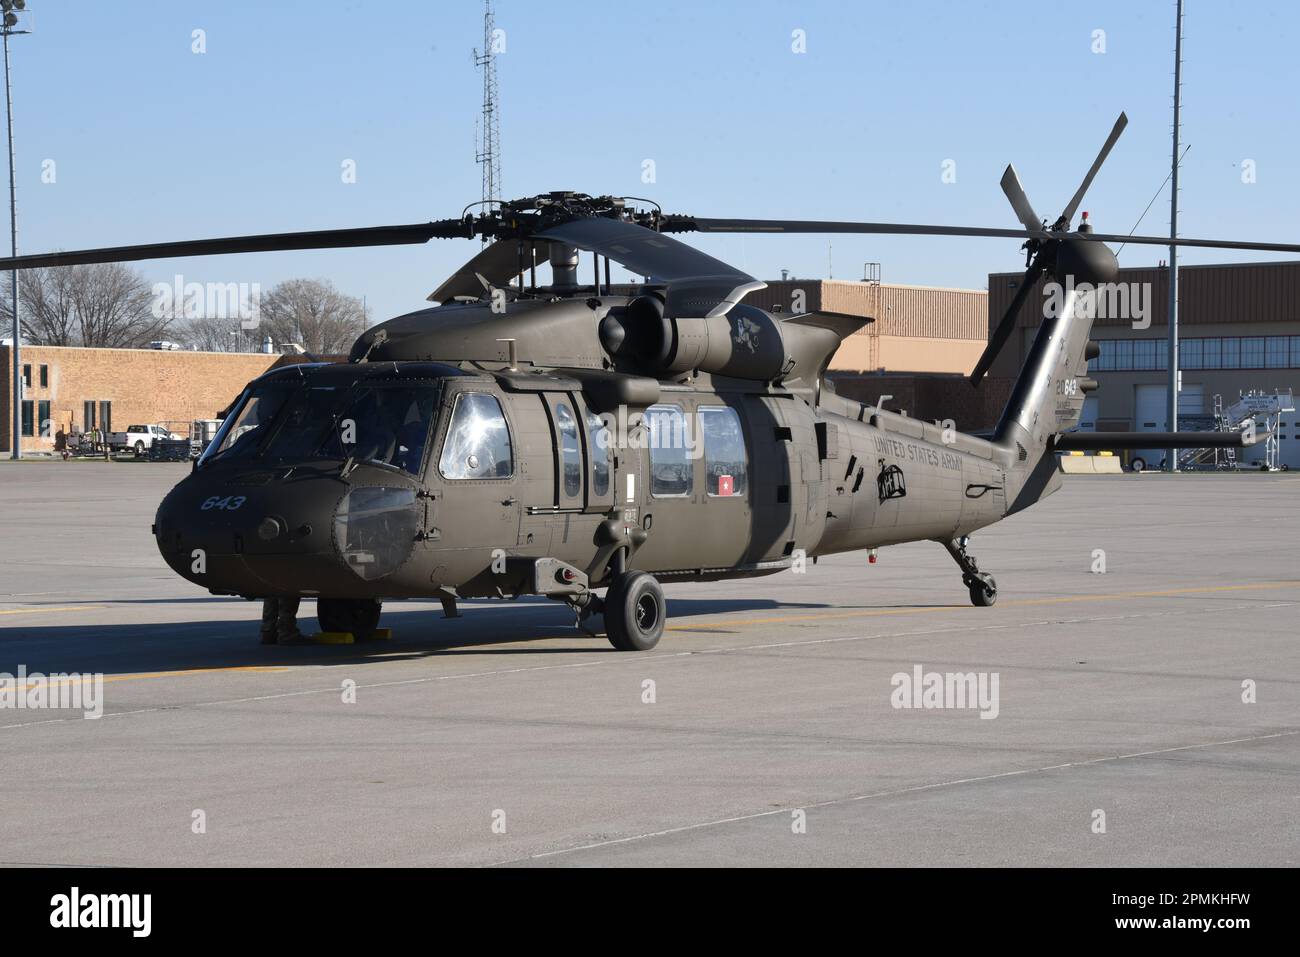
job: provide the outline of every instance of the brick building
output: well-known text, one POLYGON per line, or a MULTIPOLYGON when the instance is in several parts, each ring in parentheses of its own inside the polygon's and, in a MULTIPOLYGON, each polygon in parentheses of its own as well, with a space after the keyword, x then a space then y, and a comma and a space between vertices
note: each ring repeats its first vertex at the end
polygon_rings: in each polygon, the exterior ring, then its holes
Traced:
MULTIPOLYGON (((51 451, 59 427, 80 431, 100 427, 123 432, 131 424, 178 423, 211 418, 231 403, 247 382, 288 358, 276 354, 183 352, 140 349, 105 349, 23 345, 21 352, 23 387, 21 430, 22 451, 51 451)), ((0 383, 0 451, 8 454, 12 449, 11 431, 12 361, 10 345, 0 345, 0 383)))
POLYGON ((846 339, 831 361, 828 375, 840 395, 870 404, 887 395, 886 406, 926 420, 952 419, 960 430, 978 430, 994 425, 1009 396, 1011 379, 987 378, 977 391, 966 379, 986 346, 989 324, 988 295, 985 291, 835 280, 781 280, 747 296, 744 302, 782 313, 823 310, 874 317, 874 321, 846 339))

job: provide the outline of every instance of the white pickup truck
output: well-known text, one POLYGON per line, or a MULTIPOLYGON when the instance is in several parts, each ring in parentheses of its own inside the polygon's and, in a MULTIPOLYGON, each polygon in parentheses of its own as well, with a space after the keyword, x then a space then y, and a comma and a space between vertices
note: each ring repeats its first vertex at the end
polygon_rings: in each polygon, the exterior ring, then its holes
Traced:
POLYGON ((171 432, 162 425, 130 425, 126 432, 114 432, 109 434, 108 445, 113 452, 130 451, 142 456, 152 445, 155 439, 180 439, 185 438, 171 432))

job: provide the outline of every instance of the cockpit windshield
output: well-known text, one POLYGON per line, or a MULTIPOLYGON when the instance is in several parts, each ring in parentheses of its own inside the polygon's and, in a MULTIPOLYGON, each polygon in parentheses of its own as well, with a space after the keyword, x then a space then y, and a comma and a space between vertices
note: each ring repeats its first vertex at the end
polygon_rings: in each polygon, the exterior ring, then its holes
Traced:
POLYGON ((437 407, 438 387, 431 383, 410 384, 398 382, 341 384, 307 381, 299 383, 267 383, 248 392, 202 462, 242 459, 270 465, 321 458, 380 464, 418 475, 437 407))
POLYGON ((251 457, 267 434, 270 426, 293 391, 289 386, 268 384, 255 391, 247 393, 228 417, 202 459, 202 464, 220 459, 227 460, 251 457))

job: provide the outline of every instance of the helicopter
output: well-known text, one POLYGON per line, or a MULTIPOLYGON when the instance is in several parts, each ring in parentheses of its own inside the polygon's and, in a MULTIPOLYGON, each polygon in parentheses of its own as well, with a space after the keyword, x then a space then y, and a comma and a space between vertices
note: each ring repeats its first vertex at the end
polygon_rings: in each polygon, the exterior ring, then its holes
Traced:
POLYGON ((560 192, 466 207, 459 218, 404 225, 248 236, 22 256, 0 263, 15 268, 249 252, 425 243, 436 238, 479 239, 488 244, 430 295, 433 305, 370 327, 355 340, 346 363, 307 363, 272 370, 246 385, 208 449, 158 506, 152 531, 162 557, 176 573, 215 594, 256 599, 314 597, 321 628, 365 640, 377 634, 383 601, 438 598, 451 618, 460 599, 543 596, 569 605, 578 627, 592 633, 597 615, 614 649, 641 652, 656 647, 668 616, 661 583, 771 576, 823 556, 916 541, 939 542, 953 558, 973 605, 992 606, 999 586, 968 550, 971 535, 1042 500, 1061 486, 1057 452, 1089 448, 1241 446, 1250 439, 1241 433, 1076 433, 1086 395, 1097 390, 1088 291, 1118 278, 1118 263, 1107 242, 1300 252, 1300 245, 1103 234, 1071 225, 1086 192, 1128 121, 1122 113, 1074 196, 1051 225, 1036 214, 1010 165, 1000 184, 1023 228, 792 220, 714 219, 666 213, 650 200, 560 192), (989 434, 964 433, 839 396, 825 373, 842 340, 872 319, 824 311, 783 314, 747 305, 743 299, 765 283, 673 237, 687 233, 838 233, 1010 238, 1023 242, 1027 272, 969 379, 978 388, 1040 277, 1052 277, 1069 290, 1063 308, 1046 312, 998 424, 989 434), (644 280, 619 286, 609 281, 612 261, 644 280), (594 254, 591 276, 580 276, 579 250, 594 254), (551 283, 538 284, 537 267, 550 266, 551 283))

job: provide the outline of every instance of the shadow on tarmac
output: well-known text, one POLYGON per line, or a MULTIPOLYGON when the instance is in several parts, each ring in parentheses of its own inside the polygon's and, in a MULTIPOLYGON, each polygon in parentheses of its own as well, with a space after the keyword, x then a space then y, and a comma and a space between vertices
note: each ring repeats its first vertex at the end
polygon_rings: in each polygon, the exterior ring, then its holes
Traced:
MULTIPOLYGON (((39 621, 0 627, 0 672, 14 675, 21 664, 30 673, 91 673, 116 674, 227 668, 349 664, 410 660, 433 656, 614 653, 602 634, 590 636, 575 629, 573 613, 565 606, 541 598, 508 603, 462 602, 462 617, 446 621, 437 604, 397 601, 386 604, 381 624, 393 630, 393 640, 350 645, 265 646, 258 643, 260 604, 225 598, 173 599, 178 604, 212 602, 239 603, 248 609, 243 620, 62 625, 39 621), (550 638, 548 645, 527 646, 550 638), (557 647, 553 640, 572 639, 557 647)), ((770 613, 829 608, 827 604, 779 602, 771 599, 676 598, 668 600, 669 619, 740 613, 770 613)), ((307 635, 318 629, 313 602, 305 601, 299 615, 299 625, 307 635)), ((58 602, 59 606, 110 604, 114 606, 168 604, 167 600, 58 602)), ((712 628, 707 620, 693 622, 701 633, 727 634, 725 627, 712 628)), ((600 620, 591 623, 599 631, 600 620)))

